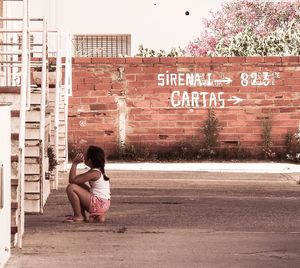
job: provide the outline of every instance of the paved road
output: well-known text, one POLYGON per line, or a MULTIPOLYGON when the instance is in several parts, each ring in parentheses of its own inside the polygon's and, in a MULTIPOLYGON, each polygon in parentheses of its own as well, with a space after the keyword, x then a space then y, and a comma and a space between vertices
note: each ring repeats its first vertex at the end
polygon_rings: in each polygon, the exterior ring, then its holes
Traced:
POLYGON ((26 233, 24 237, 24 248, 20 250, 13 250, 13 255, 6 268, 25 267, 114 267, 185 267, 189 268, 198 267, 243 267, 284 267, 293 268, 300 267, 300 224, 299 195, 300 187, 291 176, 280 174, 252 174, 196 172, 110 171, 112 182, 112 206, 105 225, 63 223, 64 215, 69 214, 70 210, 63 188, 66 183, 65 177, 60 189, 52 194, 47 203, 44 215, 31 215, 26 217, 26 233))

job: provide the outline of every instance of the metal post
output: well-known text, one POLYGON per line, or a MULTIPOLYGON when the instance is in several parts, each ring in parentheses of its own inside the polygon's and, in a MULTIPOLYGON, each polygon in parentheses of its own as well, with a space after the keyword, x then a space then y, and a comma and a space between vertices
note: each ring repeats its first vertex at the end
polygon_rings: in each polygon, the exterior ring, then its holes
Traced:
POLYGON ((46 114, 45 112, 46 106, 46 102, 47 80, 47 24, 45 19, 44 18, 43 25, 43 43, 42 52, 43 50, 42 57, 42 76, 41 91, 40 114, 40 130, 39 134, 40 144, 40 173, 41 171, 40 178, 40 213, 43 213, 43 200, 44 196, 43 191, 45 176, 45 119, 46 114))
MULTIPOLYGON (((60 47, 61 37, 58 33, 57 36, 57 47, 56 68, 56 78, 55 97, 54 118, 54 147, 55 155, 58 160, 59 157, 59 109, 60 103, 61 81, 61 49, 60 47)), ((59 167, 57 165, 55 168, 55 188, 57 191, 58 187, 58 171, 59 167)))
POLYGON ((20 111, 19 134, 19 167, 18 171, 19 183, 19 196, 20 200, 18 218, 18 237, 17 246, 22 249, 22 238, 24 231, 24 197, 25 199, 24 190, 24 183, 25 177, 24 175, 25 171, 24 167, 25 163, 25 150, 24 152, 25 144, 25 135, 26 97, 27 86, 28 72, 27 67, 28 69, 28 59, 27 55, 29 48, 27 47, 28 43, 27 38, 28 40, 28 27, 27 23, 28 19, 28 0, 23 0, 23 19, 22 42, 22 64, 21 71, 22 69, 21 83, 20 106, 20 111))
POLYGON ((72 53, 71 55, 72 47, 72 38, 70 33, 67 34, 66 42, 66 46, 65 65, 65 83, 64 81, 65 90, 64 95, 65 93, 64 99, 65 97, 64 107, 64 111, 65 119, 64 117, 65 125, 65 150, 66 154, 65 156, 64 171, 67 171, 68 157, 68 102, 69 104, 68 99, 69 94, 71 94, 72 82, 72 53))
POLYGON ((27 83, 27 97, 26 106, 26 110, 30 110, 31 100, 31 69, 30 58, 31 60, 30 53, 30 49, 31 49, 30 45, 31 41, 30 39, 29 22, 29 16, 27 16, 27 21, 28 31, 27 42, 28 46, 27 55, 27 78, 28 76, 27 83))

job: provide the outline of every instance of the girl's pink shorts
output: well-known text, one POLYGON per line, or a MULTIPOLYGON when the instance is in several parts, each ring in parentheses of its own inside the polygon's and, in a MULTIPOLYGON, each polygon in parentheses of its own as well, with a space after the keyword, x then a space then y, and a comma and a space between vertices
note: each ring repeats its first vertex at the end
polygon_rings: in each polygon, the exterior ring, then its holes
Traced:
POLYGON ((100 198, 93 195, 91 195, 90 205, 89 209, 89 213, 92 215, 104 215, 107 210, 109 209, 110 205, 110 200, 100 198))

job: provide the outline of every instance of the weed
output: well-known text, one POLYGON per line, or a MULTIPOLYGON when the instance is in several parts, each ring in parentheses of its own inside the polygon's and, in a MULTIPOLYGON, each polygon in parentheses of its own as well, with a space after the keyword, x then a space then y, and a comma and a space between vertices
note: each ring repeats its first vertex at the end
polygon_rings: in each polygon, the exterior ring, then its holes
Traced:
POLYGON ((214 110, 212 108, 208 110, 208 117, 206 121, 205 120, 204 125, 201 131, 204 136, 204 149, 208 150, 209 154, 213 156, 215 153, 215 149, 218 143, 219 131, 220 133, 221 126, 218 119, 215 114, 214 110))
POLYGON ((275 151, 274 153, 272 149, 273 143, 271 137, 272 126, 271 121, 270 119, 264 119, 264 120, 262 123, 263 135, 262 133, 263 139, 263 143, 262 150, 264 154, 265 159, 273 158, 276 156, 275 151))
POLYGON ((49 146, 47 149, 47 155, 49 159, 49 170, 50 172, 53 171, 58 164, 58 163, 55 153, 54 155, 54 150, 53 148, 49 146))

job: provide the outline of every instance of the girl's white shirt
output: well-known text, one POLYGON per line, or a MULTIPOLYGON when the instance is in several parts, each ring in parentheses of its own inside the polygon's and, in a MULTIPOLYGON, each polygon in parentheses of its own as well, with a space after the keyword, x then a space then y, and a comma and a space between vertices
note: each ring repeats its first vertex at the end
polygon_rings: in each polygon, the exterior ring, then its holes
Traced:
POLYGON ((94 168, 91 170, 95 170, 99 171, 99 177, 97 180, 89 182, 91 187, 90 189, 90 193, 93 195, 97 196, 97 197, 105 199, 110 200, 111 196, 110 189, 110 184, 109 180, 105 181, 102 173, 98 168, 94 168))

